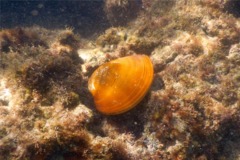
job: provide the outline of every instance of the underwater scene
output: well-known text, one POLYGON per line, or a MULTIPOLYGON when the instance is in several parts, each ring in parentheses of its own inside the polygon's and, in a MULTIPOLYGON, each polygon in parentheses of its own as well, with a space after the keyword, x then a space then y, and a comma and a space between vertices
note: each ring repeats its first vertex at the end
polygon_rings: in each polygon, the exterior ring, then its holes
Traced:
POLYGON ((0 0, 0 160, 240 160, 240 0, 0 0))

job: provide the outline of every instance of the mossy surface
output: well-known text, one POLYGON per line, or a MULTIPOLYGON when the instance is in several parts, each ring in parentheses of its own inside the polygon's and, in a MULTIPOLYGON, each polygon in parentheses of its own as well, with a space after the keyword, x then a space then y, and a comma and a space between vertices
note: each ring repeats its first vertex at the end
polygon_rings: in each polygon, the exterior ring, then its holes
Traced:
POLYGON ((104 11, 108 20, 114 27, 110 27, 104 32, 98 35, 96 39, 85 39, 70 29, 58 30, 53 30, 36 27, 5 29, 0 30, 0 159, 102 159, 106 160, 127 159, 158 159, 167 160, 178 159, 182 160, 217 159, 239 159, 240 155, 239 145, 240 129, 240 68, 240 22, 238 12, 233 5, 237 3, 231 0, 223 1, 211 1, 207 0, 197 1, 175 1, 143 0, 139 3, 131 1, 113 0, 115 1, 106 1, 104 11), (93 98, 89 92, 87 86, 89 77, 98 66, 113 59, 134 54, 146 54, 151 58, 154 68, 154 78, 152 86, 143 101, 130 111, 117 116, 108 116, 100 114, 95 108, 93 98), (129 10, 120 16, 115 14, 119 11, 129 10), (137 11, 133 17, 125 17, 133 11, 137 11), (128 19, 124 23, 118 19, 124 18, 128 19))

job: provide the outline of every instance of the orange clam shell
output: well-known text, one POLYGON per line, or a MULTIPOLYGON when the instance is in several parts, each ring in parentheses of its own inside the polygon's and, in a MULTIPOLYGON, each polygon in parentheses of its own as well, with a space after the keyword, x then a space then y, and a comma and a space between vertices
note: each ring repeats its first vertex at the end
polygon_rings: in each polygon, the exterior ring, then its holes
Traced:
POLYGON ((104 64, 94 71, 90 78, 88 82, 88 86, 89 90, 93 96, 95 105, 97 110, 102 113, 107 115, 111 115, 120 114, 127 111, 131 109, 139 103, 143 98, 146 94, 151 85, 153 78, 153 66, 151 61, 149 57, 145 55, 132 55, 134 56, 129 56, 117 59, 104 64))

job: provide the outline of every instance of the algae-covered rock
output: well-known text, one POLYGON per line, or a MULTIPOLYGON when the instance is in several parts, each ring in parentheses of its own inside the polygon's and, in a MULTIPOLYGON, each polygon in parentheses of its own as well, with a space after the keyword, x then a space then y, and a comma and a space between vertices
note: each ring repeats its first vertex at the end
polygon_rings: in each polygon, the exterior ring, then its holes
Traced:
POLYGON ((211 1, 207 0, 197 1, 174 1, 146 0, 138 1, 110 0, 104 2, 105 6, 100 9, 106 13, 108 20, 114 27, 110 27, 100 34, 96 34, 85 39, 74 30, 68 29, 45 29, 41 27, 21 27, 10 29, 1 29, 0 34, 0 159, 102 159, 106 160, 117 159, 171 160, 176 159, 186 160, 191 159, 239 159, 240 117, 240 22, 237 2, 232 0, 220 1, 211 1), (93 99, 87 87, 89 78, 96 68, 111 60, 133 54, 145 54, 150 57, 154 68, 154 78, 151 88, 143 100, 133 109, 123 114, 112 116, 104 116, 95 109, 93 99))
POLYGON ((140 1, 126 0, 106 0, 105 2, 104 9, 108 19, 112 25, 116 26, 120 26, 125 25, 131 20, 137 16, 139 11, 141 7, 141 3, 140 1))

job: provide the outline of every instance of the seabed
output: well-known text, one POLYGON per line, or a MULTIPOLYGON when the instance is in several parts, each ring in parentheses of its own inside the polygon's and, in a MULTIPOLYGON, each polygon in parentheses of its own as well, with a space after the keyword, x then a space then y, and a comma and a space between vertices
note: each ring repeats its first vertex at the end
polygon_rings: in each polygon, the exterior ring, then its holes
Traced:
POLYGON ((33 1, 20 2, 14 1, 1 1, 0 42, 0 159, 9 160, 80 160, 134 160, 138 159, 145 160, 240 160, 240 11, 240 2, 233 0, 183 0, 175 1, 153 0, 106 0, 104 1, 33 1), (153 83, 144 99, 135 107, 129 111, 118 115, 105 115, 96 110, 93 97, 88 89, 88 80, 94 70, 103 64, 112 60, 135 54, 144 54, 151 58, 154 69, 153 83), (22 14, 26 16, 21 19, 22 14))

